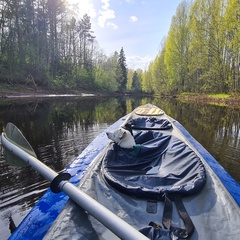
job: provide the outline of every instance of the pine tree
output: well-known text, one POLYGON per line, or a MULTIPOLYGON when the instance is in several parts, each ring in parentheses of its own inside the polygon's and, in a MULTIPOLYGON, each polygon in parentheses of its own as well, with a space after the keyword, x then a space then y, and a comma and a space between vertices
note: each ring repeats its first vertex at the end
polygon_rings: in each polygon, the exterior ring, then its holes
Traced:
POLYGON ((132 90, 135 92, 140 92, 141 90, 141 79, 137 72, 138 71, 134 71, 132 79, 132 90))
POLYGON ((126 59, 125 54, 123 48, 123 46, 120 51, 119 57, 118 61, 120 69, 119 69, 120 71, 118 77, 119 87, 119 91, 122 92, 126 91, 127 81, 127 74, 128 76, 127 70, 126 59))

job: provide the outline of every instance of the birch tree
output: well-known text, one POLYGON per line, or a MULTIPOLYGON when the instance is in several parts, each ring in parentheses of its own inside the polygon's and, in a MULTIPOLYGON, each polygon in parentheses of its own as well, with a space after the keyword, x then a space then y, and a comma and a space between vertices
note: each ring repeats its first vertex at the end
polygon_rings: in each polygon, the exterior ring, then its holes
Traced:
POLYGON ((187 2, 183 1, 178 7, 175 16, 173 16, 170 28, 166 42, 166 50, 164 60, 166 65, 168 77, 169 84, 173 92, 179 92, 186 89, 186 79, 188 75, 188 65, 189 33, 189 8, 187 2))

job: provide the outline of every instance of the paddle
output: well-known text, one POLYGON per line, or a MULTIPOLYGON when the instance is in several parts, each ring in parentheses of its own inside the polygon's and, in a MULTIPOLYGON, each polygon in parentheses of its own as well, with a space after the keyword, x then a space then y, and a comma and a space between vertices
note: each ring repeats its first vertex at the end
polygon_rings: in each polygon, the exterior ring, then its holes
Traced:
POLYGON ((115 234, 122 239, 134 239, 143 240, 149 239, 126 222, 113 213, 95 200, 79 189, 68 181, 71 176, 67 173, 58 174, 47 166, 37 159, 35 154, 31 146, 22 134, 20 130, 12 123, 8 123, 5 130, 2 134, 2 144, 5 149, 5 160, 9 161, 9 163, 14 165, 21 166, 27 164, 31 166, 44 177, 51 182, 51 190, 56 193, 62 191, 66 194, 76 203, 84 209, 115 234))

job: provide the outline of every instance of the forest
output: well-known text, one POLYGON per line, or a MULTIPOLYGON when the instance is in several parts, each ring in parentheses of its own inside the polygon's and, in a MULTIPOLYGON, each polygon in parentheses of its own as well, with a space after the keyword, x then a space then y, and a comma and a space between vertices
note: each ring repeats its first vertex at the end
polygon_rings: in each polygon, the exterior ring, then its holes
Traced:
POLYGON ((185 92, 192 93, 233 93, 238 94, 240 91, 240 0, 196 0, 194 1, 182 1, 177 8, 176 13, 172 18, 171 25, 167 37, 162 40, 161 48, 154 61, 149 64, 148 68, 144 73, 142 77, 142 90, 151 93, 160 93, 177 94, 185 92))
POLYGON ((155 58, 149 65, 147 69, 128 69, 124 50, 124 46, 108 56, 101 49, 92 30, 90 17, 86 14, 80 19, 75 18, 68 8, 65 0, 0 0, 0 86, 6 85, 31 87, 36 90, 40 88, 50 90, 57 90, 66 91, 71 90, 80 91, 84 90, 125 93, 176 94, 185 92, 198 93, 240 93, 240 0, 200 0, 188 1, 184 0, 180 3, 172 20, 168 35, 163 39, 159 39, 161 46, 155 58))
POLYGON ((99 47, 91 27, 91 18, 86 14, 80 19, 76 19, 73 14, 67 6, 67 2, 63 0, 0 0, 0 85, 21 85, 31 87, 37 90, 39 88, 57 90, 81 89, 88 90, 120 91, 121 92, 126 90, 127 75, 126 56, 122 47, 119 53, 117 51, 110 56, 106 56, 99 47))

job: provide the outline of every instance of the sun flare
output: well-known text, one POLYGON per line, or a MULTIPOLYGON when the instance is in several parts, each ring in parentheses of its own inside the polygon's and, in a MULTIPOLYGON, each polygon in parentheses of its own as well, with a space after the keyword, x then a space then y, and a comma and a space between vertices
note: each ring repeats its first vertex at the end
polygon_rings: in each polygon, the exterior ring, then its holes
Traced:
POLYGON ((79 13, 77 14, 84 15, 86 12, 90 17, 94 18, 96 15, 96 11, 92 2, 90 1, 92 0, 65 0, 68 5, 69 3, 69 7, 74 11, 76 11, 79 13))

